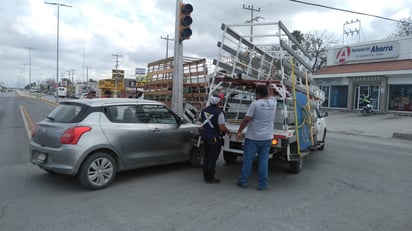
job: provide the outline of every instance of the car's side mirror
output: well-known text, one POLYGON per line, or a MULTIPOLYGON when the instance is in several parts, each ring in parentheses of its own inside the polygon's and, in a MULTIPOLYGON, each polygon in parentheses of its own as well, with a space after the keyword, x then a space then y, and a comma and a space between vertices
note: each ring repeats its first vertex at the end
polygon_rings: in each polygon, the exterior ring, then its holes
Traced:
POLYGON ((188 122, 182 117, 177 117, 176 115, 177 120, 179 124, 184 124, 188 122))

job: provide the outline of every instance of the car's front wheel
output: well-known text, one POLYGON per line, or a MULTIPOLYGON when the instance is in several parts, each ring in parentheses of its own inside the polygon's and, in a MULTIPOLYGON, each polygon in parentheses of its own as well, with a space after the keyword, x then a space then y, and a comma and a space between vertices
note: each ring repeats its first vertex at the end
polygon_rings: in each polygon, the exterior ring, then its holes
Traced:
POLYGON ((81 185, 86 188, 90 190, 97 190, 102 189, 106 187, 111 184, 115 177, 117 169, 115 160, 112 156, 106 153, 102 152, 98 152, 93 154, 86 158, 81 167, 78 174, 78 178, 81 185))
POLYGON ((202 145, 199 147, 193 147, 192 150, 190 160, 191 165, 194 167, 199 168, 203 166, 204 154, 204 148, 202 145))

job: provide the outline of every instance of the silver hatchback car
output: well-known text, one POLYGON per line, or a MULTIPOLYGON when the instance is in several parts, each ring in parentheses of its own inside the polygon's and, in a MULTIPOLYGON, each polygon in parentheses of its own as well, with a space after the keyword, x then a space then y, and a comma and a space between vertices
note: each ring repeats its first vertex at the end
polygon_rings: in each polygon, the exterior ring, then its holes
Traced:
POLYGON ((135 99, 105 98, 107 99, 91 99, 71 100, 63 102, 57 107, 43 120, 36 125, 30 142, 31 162, 48 172, 77 176, 81 185, 88 189, 95 190, 107 187, 114 179, 117 172, 125 170, 177 162, 190 161, 193 166, 201 167, 203 155, 202 149, 196 148, 200 125, 186 122, 161 103, 147 100, 135 99))

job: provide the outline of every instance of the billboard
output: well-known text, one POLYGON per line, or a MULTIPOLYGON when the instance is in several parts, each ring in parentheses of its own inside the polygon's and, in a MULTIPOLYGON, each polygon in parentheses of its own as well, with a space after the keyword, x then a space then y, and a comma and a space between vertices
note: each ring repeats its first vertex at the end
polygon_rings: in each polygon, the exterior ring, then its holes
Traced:
POLYGON ((112 69, 112 78, 114 78, 118 77, 118 81, 120 79, 123 79, 125 74, 125 71, 124 70, 120 70, 112 69))
POLYGON ((372 60, 379 59, 395 58, 399 56, 400 52, 400 44, 397 42, 384 42, 378 43, 363 45, 353 46, 346 46, 336 50, 334 58, 336 64, 343 64, 349 62, 356 63, 354 62, 368 61, 372 60))
POLYGON ((144 68, 135 68, 135 74, 136 76, 145 75, 146 69, 144 68))

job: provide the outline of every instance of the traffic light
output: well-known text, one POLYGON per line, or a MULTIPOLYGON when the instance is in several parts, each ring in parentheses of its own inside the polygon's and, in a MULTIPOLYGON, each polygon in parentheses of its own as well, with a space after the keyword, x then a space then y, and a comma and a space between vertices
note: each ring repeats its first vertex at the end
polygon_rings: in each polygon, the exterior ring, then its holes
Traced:
POLYGON ((192 36, 192 31, 190 27, 193 21, 191 15, 193 8, 191 4, 180 3, 179 12, 179 42, 182 42, 183 40, 190 39, 191 34, 192 36))

